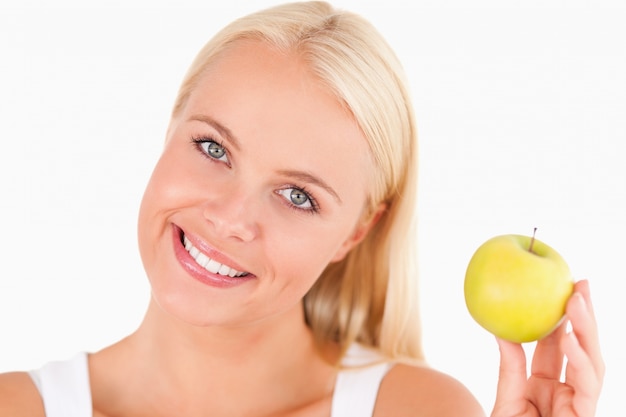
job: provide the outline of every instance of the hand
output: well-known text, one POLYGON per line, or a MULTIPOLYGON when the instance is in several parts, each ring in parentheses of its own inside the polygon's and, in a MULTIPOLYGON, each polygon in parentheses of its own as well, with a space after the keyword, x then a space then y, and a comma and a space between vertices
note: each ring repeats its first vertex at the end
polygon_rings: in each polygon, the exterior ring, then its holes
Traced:
POLYGON ((591 302, 588 282, 584 280, 576 283, 573 294, 568 301, 566 308, 566 320, 550 335, 538 342, 533 356, 530 377, 527 377, 525 353, 521 345, 498 339, 501 357, 497 396, 491 417, 594 417, 597 401, 600 394, 605 368, 600 349, 596 322, 591 302), (567 357, 564 381, 560 380, 564 358, 567 357), (566 333, 567 321, 571 322, 572 332, 566 333))

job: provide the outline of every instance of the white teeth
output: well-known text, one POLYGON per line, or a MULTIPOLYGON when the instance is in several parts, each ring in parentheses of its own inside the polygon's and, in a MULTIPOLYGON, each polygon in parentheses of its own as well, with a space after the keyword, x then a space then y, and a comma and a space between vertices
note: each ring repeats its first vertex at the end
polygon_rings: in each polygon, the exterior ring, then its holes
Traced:
POLYGON ((222 264, 217 274, 224 275, 228 276, 230 271, 232 270, 227 266, 222 264))
POLYGON ((200 266, 212 273, 232 277, 238 277, 246 275, 248 273, 238 271, 223 264, 221 264, 210 258, 193 246, 189 239, 185 236, 183 236, 183 242, 185 248, 200 266))
POLYGON ((221 266, 221 264, 212 259, 209 258, 209 260, 205 266, 203 267, 209 271, 213 273, 218 273, 221 266))
POLYGON ((196 262, 201 265, 201 266, 206 267, 206 265, 209 261, 210 260, 207 256, 202 253, 199 253, 195 258, 196 262))

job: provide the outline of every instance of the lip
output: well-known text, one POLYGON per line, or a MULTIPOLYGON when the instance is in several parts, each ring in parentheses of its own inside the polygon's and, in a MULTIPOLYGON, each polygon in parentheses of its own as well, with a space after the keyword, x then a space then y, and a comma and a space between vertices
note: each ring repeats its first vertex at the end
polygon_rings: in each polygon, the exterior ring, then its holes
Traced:
POLYGON ((210 272, 198 264, 183 246, 182 239, 183 234, 191 241, 193 245, 210 258, 220 263, 225 264, 236 270, 245 271, 245 269, 224 255, 213 248, 209 247, 206 243, 194 236, 186 233, 174 224, 172 230, 175 256, 182 267, 191 277, 204 284, 209 286, 221 288, 229 288, 242 285, 256 278, 256 276, 250 273, 241 277, 231 277, 210 272))

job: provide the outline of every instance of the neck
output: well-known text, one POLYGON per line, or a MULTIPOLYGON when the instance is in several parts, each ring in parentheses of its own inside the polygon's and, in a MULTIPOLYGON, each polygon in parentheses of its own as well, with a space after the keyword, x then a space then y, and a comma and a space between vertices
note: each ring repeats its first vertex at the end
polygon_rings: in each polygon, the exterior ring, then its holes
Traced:
MULTIPOLYGON (((239 415, 241 410, 231 410, 232 405, 270 409, 290 398, 304 401, 330 395, 334 382, 335 369, 327 363, 335 353, 333 347, 322 355, 315 347, 311 331, 305 323, 301 304, 278 316, 251 325, 232 327, 199 327, 183 322, 163 310, 152 299, 146 315, 138 330, 109 350, 107 363, 125 364, 126 373, 120 379, 132 379, 142 390, 147 402, 164 407, 173 407, 181 401, 193 408, 215 411, 215 415, 239 415), (247 399, 243 404, 241 398, 247 399), (146 386, 151 388, 147 393, 146 386)), ((298 407, 295 403, 284 407, 298 407)), ((190 409, 188 415, 194 415, 190 409)))
MULTIPOLYGON (((305 323, 302 306, 298 305, 284 313, 253 324, 226 326, 198 326, 184 322, 160 308, 155 301, 151 300, 147 313, 140 327, 131 337, 136 349, 148 358, 157 361, 165 360, 166 364, 174 364, 178 361, 191 361, 197 369, 205 365, 213 369, 223 365, 232 369, 233 364, 241 364, 257 358, 261 359, 267 356, 284 358, 286 360, 302 353, 310 354, 314 349, 312 333, 305 323)), ((178 365, 172 368, 179 369, 178 365)))

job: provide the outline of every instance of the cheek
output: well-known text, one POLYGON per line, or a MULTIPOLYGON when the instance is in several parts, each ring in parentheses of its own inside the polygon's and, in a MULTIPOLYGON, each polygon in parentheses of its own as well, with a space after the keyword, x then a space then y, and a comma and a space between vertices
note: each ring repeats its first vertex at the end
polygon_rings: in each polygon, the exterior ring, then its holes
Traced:
POLYGON ((144 192, 140 208, 140 218, 158 215, 158 213, 170 210, 176 207, 183 207, 191 204, 191 197, 194 196, 198 197, 201 193, 197 190, 200 187, 192 181, 196 176, 191 171, 190 164, 180 157, 172 150, 166 149, 155 166, 149 181, 144 192))
POLYGON ((159 236, 164 233, 167 226, 166 217, 174 208, 187 204, 184 196, 191 194, 185 191, 188 183, 180 179, 181 172, 165 153, 157 163, 146 187, 140 205, 138 217, 138 230, 139 246, 142 257, 147 256, 147 250, 157 243, 159 236))
POLYGON ((154 254, 154 246, 158 232, 155 227, 158 223, 155 220, 157 209, 158 194, 156 191, 158 188, 158 182, 154 172, 144 191, 139 210, 137 228, 138 244, 141 258, 145 269, 149 272, 152 261, 155 257, 150 254, 154 254))
POLYGON ((343 224, 326 225, 320 226, 320 223, 312 222, 306 227, 282 229, 283 233, 276 232, 267 243, 266 252, 268 259, 274 259, 274 274, 281 280, 284 287, 296 288, 303 296, 315 282, 350 234, 350 230, 343 224), (299 230, 299 233, 295 234, 293 230, 299 230))
POLYGON ((153 220, 163 199, 161 193, 164 188, 160 173, 161 159, 157 164, 144 191, 139 210, 138 226, 140 239, 143 238, 148 230, 148 226, 156 224, 153 220))

